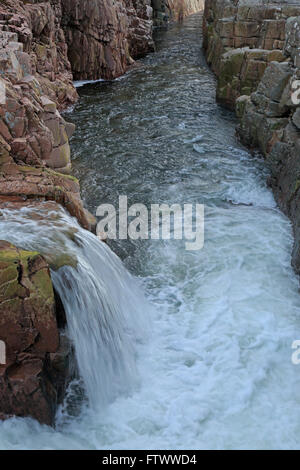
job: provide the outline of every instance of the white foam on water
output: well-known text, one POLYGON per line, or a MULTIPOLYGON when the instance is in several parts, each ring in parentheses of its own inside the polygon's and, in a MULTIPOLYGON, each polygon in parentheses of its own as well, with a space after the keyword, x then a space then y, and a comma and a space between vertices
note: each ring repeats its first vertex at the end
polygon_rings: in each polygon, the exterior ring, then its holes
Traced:
MULTIPOLYGON (((230 205, 226 207, 206 207, 205 249, 197 252, 186 252, 181 241, 156 242, 151 245, 147 265, 149 276, 144 281, 151 301, 156 307, 151 314, 153 324, 149 341, 138 346, 137 367, 139 382, 129 395, 119 394, 112 403, 99 408, 84 406, 79 417, 68 418, 59 413, 56 430, 40 425, 29 419, 12 419, 0 424, 0 440, 2 448, 100 448, 107 449, 148 448, 201 448, 256 448, 299 448, 300 414, 300 369, 291 363, 291 342, 300 336, 300 300, 297 279, 289 265, 292 240, 290 222, 269 202, 270 194, 266 187, 259 206, 230 205)), ((73 333, 76 346, 76 327, 73 333)), ((82 315, 89 314, 84 307, 82 315)), ((83 250, 91 249, 88 243, 83 250)), ((77 290, 72 295, 82 295, 77 290)))
POLYGON ((83 80, 73 81, 73 84, 75 88, 78 88, 83 86, 87 84, 95 84, 101 82, 105 82, 105 80, 103 79, 97 79, 95 80, 83 80))

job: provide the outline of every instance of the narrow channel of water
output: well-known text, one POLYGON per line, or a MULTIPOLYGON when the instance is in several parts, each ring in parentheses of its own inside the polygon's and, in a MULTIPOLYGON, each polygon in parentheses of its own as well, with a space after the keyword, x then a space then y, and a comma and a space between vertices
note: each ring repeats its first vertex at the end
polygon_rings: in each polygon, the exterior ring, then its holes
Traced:
POLYGON ((73 166, 81 182, 83 198, 92 212, 103 202, 117 204, 118 195, 127 195, 130 203, 205 203, 205 245, 201 251, 187 252, 182 241, 111 241, 111 246, 120 256, 129 270, 140 279, 154 308, 144 328, 149 338, 137 346, 137 383, 129 396, 121 394, 109 405, 97 410, 84 404, 78 417, 71 417, 61 409, 55 430, 26 419, 13 419, 0 424, 0 443, 3 448, 102 448, 108 449, 162 448, 300 448, 300 368, 291 363, 291 342, 300 337, 300 301, 298 281, 290 266, 292 239, 290 223, 279 211, 265 182, 267 173, 262 161, 251 156, 235 139, 235 120, 232 114, 220 109, 215 102, 215 80, 205 63, 201 47, 201 18, 195 15, 156 36, 157 52, 144 59, 136 69, 114 82, 89 85, 80 88, 81 101, 67 117, 78 126, 72 142, 73 166))

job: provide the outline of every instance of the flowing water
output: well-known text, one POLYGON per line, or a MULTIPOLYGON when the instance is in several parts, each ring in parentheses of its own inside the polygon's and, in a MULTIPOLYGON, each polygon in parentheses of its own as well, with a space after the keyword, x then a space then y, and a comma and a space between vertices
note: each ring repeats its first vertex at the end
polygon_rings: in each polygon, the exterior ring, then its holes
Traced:
POLYGON ((65 303, 80 370, 90 402, 83 401, 76 416, 69 411, 68 403, 76 398, 76 387, 71 387, 68 399, 58 414, 56 428, 52 429, 27 419, 12 419, 0 424, 0 447, 5 448, 101 448, 105 449, 160 448, 240 448, 300 448, 300 367, 291 363, 292 341, 300 337, 300 301, 298 281, 290 266, 292 236, 290 223, 278 210, 271 193, 265 184, 267 172, 262 161, 253 157, 236 141, 234 116, 215 105, 215 80, 205 63, 200 45, 201 39, 200 16, 196 15, 157 35, 157 52, 144 59, 139 66, 124 77, 111 83, 100 82, 80 88, 81 101, 66 117, 77 124, 77 132, 72 141, 73 167, 80 180, 86 205, 92 212, 103 202, 117 204, 118 195, 127 195, 130 203, 205 203, 205 245, 201 251, 187 251, 181 240, 111 241, 110 245, 138 281, 128 274, 110 251, 63 213, 47 220, 48 234, 44 239, 28 213, 6 214, 6 229, 0 221, 0 235, 19 244, 36 248, 49 255, 56 246, 67 246, 78 260, 78 268, 64 268, 53 273, 53 280, 65 303), (143 284, 147 301, 139 293, 136 282, 143 284), (76 235, 70 239, 67 231, 76 226, 76 235), (97 364, 91 372, 89 360, 94 357, 97 364), (85 347, 85 339, 89 335, 92 343, 85 347), (69 291, 65 276, 74 288, 69 291), (106 324, 104 333, 98 322, 106 324))
POLYGON ((20 246, 20 232, 22 236, 22 247, 29 250, 34 249, 43 254, 52 268, 52 278, 55 290, 62 300, 67 318, 68 336, 73 340, 76 354, 76 359, 90 405, 94 408, 103 408, 121 394, 128 394, 136 384, 138 375, 136 370, 134 345, 143 339, 145 322, 142 312, 146 310, 146 302, 139 289, 137 284, 127 271, 120 260, 107 246, 91 233, 81 228, 75 219, 54 203, 32 204, 21 209, 5 209, 1 210, 0 237, 20 246), (56 269, 66 258, 70 265, 56 269))

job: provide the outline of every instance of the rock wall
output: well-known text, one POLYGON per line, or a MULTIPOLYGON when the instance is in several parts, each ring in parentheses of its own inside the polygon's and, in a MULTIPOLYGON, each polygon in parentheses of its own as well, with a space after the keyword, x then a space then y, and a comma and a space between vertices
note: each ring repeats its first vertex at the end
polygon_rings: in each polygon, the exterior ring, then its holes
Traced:
POLYGON ((204 24, 205 38, 204 45, 208 61, 217 75, 218 79, 217 99, 223 105, 235 110, 240 120, 238 134, 242 142, 252 149, 259 149, 265 158, 271 172, 269 183, 273 190, 278 205, 291 220, 293 225, 295 241, 292 257, 292 263, 296 271, 300 273, 300 95, 300 7, 299 2, 288 0, 271 2, 255 0, 232 1, 228 0, 206 0, 204 24))
POLYGON ((250 95, 257 87, 267 66, 273 61, 281 61, 285 60, 283 52, 285 37, 285 27, 287 19, 300 14, 300 4, 296 1, 284 1, 278 2, 258 0, 206 0, 205 5, 203 25, 204 33, 204 47, 208 63, 216 74, 218 78, 217 91, 217 100, 223 105, 234 110, 236 98, 241 95, 250 95))
POLYGON ((75 80, 104 78, 102 79, 110 79, 120 76, 132 65, 133 61, 154 50, 154 45, 152 37, 152 26, 164 26, 172 19, 179 20, 185 16, 203 9, 205 0, 85 0, 61 0, 62 12, 62 27, 64 31, 68 48, 68 57, 72 67, 73 75, 75 80))
POLYGON ((195 13, 204 9, 204 4, 205 0, 152 0, 153 14, 153 21, 155 26, 158 27, 166 26, 168 22, 173 20, 177 21, 181 21, 187 15, 195 13))
POLYGON ((133 60, 142 56, 155 49, 152 37, 152 9, 150 0, 61 0, 63 14, 62 19, 62 24, 68 46, 68 56, 72 66, 74 80, 89 79, 111 79, 122 75, 133 62, 133 60))
POLYGON ((0 96, 0 202, 14 197, 20 200, 37 198, 47 200, 52 199, 64 205, 75 216, 86 229, 92 229, 93 219, 83 207, 80 197, 79 184, 74 178, 68 175, 71 169, 69 139, 75 128, 63 119, 59 110, 77 101, 77 93, 72 83, 72 75, 63 31, 60 27, 61 13, 61 5, 58 0, 42 3, 24 3, 19 0, 4 0, 0 5, 0 86, 2 92, 0 96))
MULTIPOLYGON (((76 102, 78 95, 72 83, 72 76, 64 33, 60 26, 62 13, 60 0, 48 2, 22 2, 18 0, 2 0, 0 6, 0 207, 25 204, 34 200, 53 200, 65 206, 86 229, 93 229, 94 219, 84 208, 80 198, 80 189, 77 180, 69 175, 71 168, 69 140, 75 126, 66 122, 60 114, 60 110, 76 102)), ((13 415, 34 417, 42 423, 53 424, 57 405, 63 397, 68 378, 70 350, 65 338, 58 329, 57 317, 60 307, 59 301, 55 301, 48 265, 38 253, 30 253, 10 245, 6 242, 0 242, 0 340, 5 342, 7 355, 5 364, 0 364, 0 419, 13 415)))
POLYGON ((243 143, 252 148, 259 148, 265 157, 271 172, 270 184, 280 208, 289 216, 293 224, 295 241, 292 258, 292 263, 296 271, 300 273, 300 134, 300 16, 289 18, 286 23, 286 38, 284 50, 286 62, 272 62, 266 70, 256 91, 252 93, 250 97, 240 97, 237 101, 237 109, 240 119, 238 133, 243 143))

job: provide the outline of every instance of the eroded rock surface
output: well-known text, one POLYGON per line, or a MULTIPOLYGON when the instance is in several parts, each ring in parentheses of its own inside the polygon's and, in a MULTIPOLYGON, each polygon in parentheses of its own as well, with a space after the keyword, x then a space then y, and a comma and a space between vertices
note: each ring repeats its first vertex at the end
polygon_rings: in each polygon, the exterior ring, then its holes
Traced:
MULTIPOLYGON (((42 2, 27 2, 4 0, 0 5, 0 207, 13 203, 25 204, 34 200, 52 200, 64 205, 86 229, 92 229, 95 219, 83 208, 78 181, 70 175, 71 165, 69 139, 74 131, 74 126, 66 122, 59 112, 77 100, 77 93, 72 83, 71 67, 67 55, 67 47, 63 31, 60 26, 61 16, 61 1, 42 2)), ((33 417, 43 423, 53 424, 57 405, 63 397, 68 375, 68 360, 70 352, 64 336, 59 333, 56 316, 56 305, 48 265, 38 253, 29 253, 1 241, 0 249, 0 340, 5 342, 7 355, 5 364, 0 366, 0 417, 4 418, 12 415, 33 417)))
POLYGON ((300 39, 300 16, 290 18, 286 23, 286 38, 284 50, 286 58, 284 62, 272 62, 266 70, 256 91, 252 93, 250 97, 240 97, 237 101, 237 109, 239 109, 240 124, 238 131, 241 141, 252 148, 259 148, 265 157, 271 170, 270 184, 280 207, 291 219, 293 224, 295 239, 292 261, 295 271, 300 272, 300 134, 300 71, 299 67, 300 39), (244 100, 244 105, 240 109, 240 103, 244 100))

